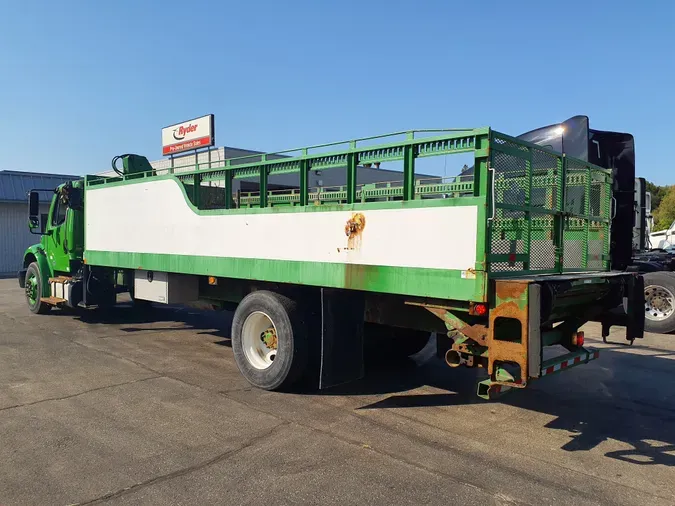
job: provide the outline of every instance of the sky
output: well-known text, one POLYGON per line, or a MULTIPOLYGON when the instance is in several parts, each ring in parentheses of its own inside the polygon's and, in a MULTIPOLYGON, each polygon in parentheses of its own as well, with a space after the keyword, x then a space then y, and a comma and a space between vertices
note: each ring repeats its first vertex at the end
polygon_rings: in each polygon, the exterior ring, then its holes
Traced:
POLYGON ((459 2, 448 0, 237 1, 65 1, 0 0, 0 169, 78 174, 106 171, 113 155, 138 152, 152 160, 161 159, 160 128, 205 114, 215 113, 216 144, 269 152, 402 130, 489 126, 512 136, 580 114, 589 115, 591 128, 629 132, 636 137, 637 174, 659 184, 675 184, 675 2, 665 0, 566 1, 459 2))

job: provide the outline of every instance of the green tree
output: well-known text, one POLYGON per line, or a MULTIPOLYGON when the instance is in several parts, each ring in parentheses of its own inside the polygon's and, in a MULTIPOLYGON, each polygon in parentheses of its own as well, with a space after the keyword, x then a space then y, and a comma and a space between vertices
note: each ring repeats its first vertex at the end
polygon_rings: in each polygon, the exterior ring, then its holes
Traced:
POLYGON ((646 183, 646 190, 651 193, 652 201, 652 211, 658 208, 669 187, 665 186, 659 186, 648 181, 646 183))
MULTIPOLYGON (((665 189, 664 195, 660 200, 657 208, 653 212, 655 226, 655 230, 660 230, 667 229, 675 220, 675 186, 669 186, 667 187, 659 187, 665 189)), ((652 205, 654 208, 654 202, 652 199, 652 205)))

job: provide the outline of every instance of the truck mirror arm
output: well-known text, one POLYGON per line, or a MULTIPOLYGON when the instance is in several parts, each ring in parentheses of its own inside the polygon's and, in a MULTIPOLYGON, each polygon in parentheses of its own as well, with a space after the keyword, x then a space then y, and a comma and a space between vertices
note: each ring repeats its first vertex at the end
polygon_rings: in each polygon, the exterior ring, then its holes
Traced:
POLYGON ((44 232, 36 232, 32 230, 34 229, 29 229, 29 232, 34 235, 43 236, 43 235, 48 236, 52 235, 53 231, 54 230, 49 229, 44 232))

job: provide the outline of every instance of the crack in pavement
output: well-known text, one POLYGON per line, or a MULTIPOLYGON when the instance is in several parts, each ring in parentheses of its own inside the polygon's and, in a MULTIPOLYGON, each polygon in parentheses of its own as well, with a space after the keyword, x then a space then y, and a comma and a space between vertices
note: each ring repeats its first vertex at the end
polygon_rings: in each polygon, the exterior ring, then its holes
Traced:
POLYGON ((226 451, 206 461, 202 462, 162 475, 147 480, 104 495, 81 503, 75 503, 69 506, 85 506, 95 504, 99 504, 124 495, 135 492, 147 487, 161 482, 170 480, 208 467, 223 461, 258 443, 267 439, 275 435, 280 428, 290 425, 289 421, 283 421, 264 433, 254 437, 241 446, 226 451))
POLYGON ((31 406, 46 402, 57 401, 68 399, 98 391, 141 382, 149 380, 163 377, 162 375, 158 375, 115 384, 107 385, 86 390, 77 393, 56 397, 48 398, 26 403, 13 405, 0 408, 0 412, 19 408, 31 406))

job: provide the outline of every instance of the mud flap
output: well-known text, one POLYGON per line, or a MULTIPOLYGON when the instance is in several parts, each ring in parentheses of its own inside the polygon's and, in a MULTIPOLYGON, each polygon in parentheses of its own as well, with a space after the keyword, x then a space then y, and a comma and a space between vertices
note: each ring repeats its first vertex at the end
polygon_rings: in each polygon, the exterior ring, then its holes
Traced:
POLYGON ((634 339, 640 339, 644 337, 644 327, 645 319, 644 278, 640 275, 635 274, 631 276, 626 285, 624 295, 624 301, 623 305, 610 311, 597 320, 602 323, 602 333, 603 341, 607 342, 606 338, 609 334, 612 326, 625 326, 626 330, 626 339, 631 345, 634 339))
POLYGON ((319 388, 322 389, 360 379, 364 376, 363 330, 365 298, 361 292, 321 288, 320 295, 320 312, 321 344, 319 388))
POLYGON ((640 275, 632 276, 628 286, 627 306, 626 340, 631 341, 636 338, 640 339, 644 337, 645 311, 644 278, 640 275))
POLYGON ((20 289, 21 288, 25 288, 25 279, 27 271, 28 270, 24 269, 19 271, 18 270, 17 276, 20 289))

